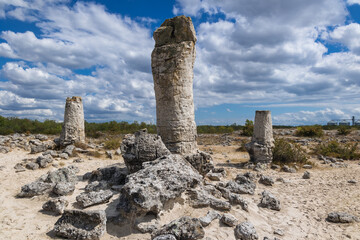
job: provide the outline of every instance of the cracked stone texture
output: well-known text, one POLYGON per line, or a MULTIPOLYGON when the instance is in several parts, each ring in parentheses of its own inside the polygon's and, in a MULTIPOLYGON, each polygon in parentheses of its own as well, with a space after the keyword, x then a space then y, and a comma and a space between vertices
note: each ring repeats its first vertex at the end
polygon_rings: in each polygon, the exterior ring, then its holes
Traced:
POLYGON ((272 126, 271 111, 256 111, 254 127, 254 130, 251 142, 245 145, 246 148, 249 153, 251 160, 256 163, 260 162, 267 163, 272 162, 272 149, 274 146, 274 142, 272 126))
POLYGON ((121 150, 124 161, 130 173, 133 173, 143 168, 142 166, 143 162, 152 161, 160 157, 165 156, 171 154, 162 141, 160 136, 153 134, 148 134, 147 129, 143 129, 132 134, 126 135, 121 144, 121 150))
POLYGON ((64 116, 64 120, 60 137, 60 145, 64 146, 72 144, 76 142, 85 142, 85 138, 84 115, 82 98, 75 96, 71 98, 69 96, 66 100, 65 111, 64 116))
POLYGON ((197 149, 196 137, 197 135, 194 111, 193 92, 193 70, 196 53, 195 49, 196 37, 195 30, 190 17, 178 16, 167 20, 154 32, 155 47, 152 53, 152 62, 151 62, 156 100, 157 130, 163 141, 167 147, 172 153, 187 154, 194 153, 197 149))

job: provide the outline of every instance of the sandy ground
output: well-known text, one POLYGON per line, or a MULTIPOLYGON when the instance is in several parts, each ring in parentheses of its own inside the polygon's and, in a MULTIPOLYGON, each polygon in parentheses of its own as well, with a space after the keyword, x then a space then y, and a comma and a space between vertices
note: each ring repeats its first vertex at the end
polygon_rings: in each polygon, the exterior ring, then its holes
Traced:
MULTIPOLYGON (((335 224, 326 222, 325 219, 328 213, 334 211, 344 211, 360 217, 360 168, 359 161, 348 161, 349 168, 332 168, 319 164, 313 169, 309 170, 313 176, 308 180, 302 179, 303 169, 296 173, 287 173, 271 170, 267 170, 261 173, 275 178, 282 177, 286 182, 277 182, 271 187, 258 184, 255 195, 242 195, 249 203, 249 212, 245 212, 239 207, 234 206, 230 212, 242 222, 246 220, 253 223, 261 240, 265 237, 284 239, 331 239, 335 240, 346 239, 360 239, 360 223, 346 224, 335 224), (261 192, 266 189, 274 194, 281 202, 281 212, 260 208, 256 205, 260 202, 261 192), (284 232, 284 236, 273 235, 278 228, 284 232), (347 183, 350 179, 357 180, 357 184, 347 183)), ((59 217, 46 214, 41 211, 43 203, 49 199, 47 196, 42 196, 30 198, 15 198, 22 186, 35 180, 43 174, 56 168, 52 167, 41 169, 16 173, 13 167, 23 159, 37 156, 21 150, 16 150, 6 154, 0 154, 0 239, 51 239, 56 238, 51 230, 59 217)), ((215 162, 218 167, 225 167, 228 173, 226 179, 234 179, 236 174, 247 171, 236 167, 238 162, 246 161, 248 157, 246 153, 236 151, 237 146, 229 146, 213 145, 200 148, 207 149, 211 148, 215 162)), ((186 215, 196 217, 204 216, 210 208, 192 209, 186 201, 175 204, 173 208, 162 213, 158 220, 162 224, 168 223, 172 220, 186 215)), ((93 170, 113 164, 124 165, 121 156, 114 160, 98 159, 89 160, 87 156, 81 156, 85 161, 81 163, 73 163, 73 159, 57 161, 67 166, 72 164, 78 166, 80 170, 79 176, 93 170)), ((123 226, 108 224, 107 231, 101 239, 150 239, 150 234, 141 234, 127 225, 123 226)), ((230 240, 234 239, 234 228, 223 225, 219 220, 214 220, 205 230, 207 240, 224 239, 230 240)), ((87 210, 104 209, 109 217, 117 214, 115 208, 120 194, 116 194, 109 203, 88 208, 87 210)), ((75 197, 82 192, 86 182, 79 182, 74 193, 66 198, 70 201, 68 208, 74 208, 75 197)))

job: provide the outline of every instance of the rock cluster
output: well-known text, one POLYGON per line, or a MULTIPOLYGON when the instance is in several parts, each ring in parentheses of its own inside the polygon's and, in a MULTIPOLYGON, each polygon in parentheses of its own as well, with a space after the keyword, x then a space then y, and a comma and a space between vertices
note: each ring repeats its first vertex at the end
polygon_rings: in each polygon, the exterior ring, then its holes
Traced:
POLYGON ((255 119, 253 136, 252 137, 251 142, 245 145, 246 148, 249 153, 251 160, 256 163, 260 162, 265 163, 270 163, 272 160, 272 149, 274 146, 273 132, 272 128, 271 111, 256 111, 255 119))
POLYGON ((64 120, 60 137, 60 145, 64 146, 78 142, 85 142, 85 136, 84 115, 82 98, 75 96, 71 98, 69 96, 66 100, 65 111, 64 116, 64 120))
POLYGON ((171 19, 167 19, 154 33, 155 47, 151 56, 151 62, 156 101, 157 130, 168 149, 173 153, 188 154, 194 153, 197 149, 196 136, 196 126, 194 114, 193 91, 193 69, 195 58, 195 48, 196 36, 194 27, 191 18, 183 16, 178 16, 171 19))

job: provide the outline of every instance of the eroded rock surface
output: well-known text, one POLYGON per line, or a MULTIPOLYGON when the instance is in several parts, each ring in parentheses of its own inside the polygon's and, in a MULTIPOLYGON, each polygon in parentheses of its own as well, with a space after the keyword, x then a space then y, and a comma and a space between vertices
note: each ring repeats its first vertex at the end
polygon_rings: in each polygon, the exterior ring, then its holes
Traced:
POLYGON ((44 203, 42 207, 44 211, 50 212, 56 214, 56 215, 60 215, 64 213, 65 208, 68 206, 69 202, 63 197, 58 197, 60 198, 51 199, 45 203, 44 203))
POLYGON ((252 223, 248 222, 244 222, 236 226, 235 231, 235 238, 238 240, 258 240, 258 236, 254 227, 252 223))
POLYGON ((273 210, 280 211, 281 208, 280 203, 280 202, 274 195, 267 191, 263 191, 262 194, 261 202, 260 202, 259 206, 264 208, 268 208, 273 210))
POLYGON ((108 202, 113 195, 114 195, 112 191, 110 190, 101 190, 97 192, 88 192, 82 193, 76 197, 76 200, 80 207, 84 208, 99 204, 108 202))
POLYGON ((360 221, 360 219, 357 217, 347 213, 343 212, 333 212, 329 213, 326 219, 328 222, 339 223, 351 223, 355 222, 360 221))

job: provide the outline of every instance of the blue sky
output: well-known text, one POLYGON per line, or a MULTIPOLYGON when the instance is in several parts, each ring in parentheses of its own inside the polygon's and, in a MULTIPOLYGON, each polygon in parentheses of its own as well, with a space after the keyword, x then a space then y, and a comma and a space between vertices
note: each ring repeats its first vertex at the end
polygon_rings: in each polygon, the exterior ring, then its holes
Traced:
POLYGON ((194 98, 196 110, 196 120, 198 124, 244 124, 246 119, 253 119, 255 110, 271 110, 274 124, 290 125, 324 123, 332 119, 360 117, 360 0, 223 0, 172 0, 168 1, 126 0, 77 1, 71 0, 0 0, 0 115, 23 117, 42 120, 51 119, 62 121, 66 97, 76 95, 84 97, 85 120, 97 122, 115 120, 155 122, 155 104, 150 57, 154 44, 152 33, 165 19, 180 15, 191 16, 197 33, 197 56, 194 69, 194 98))

